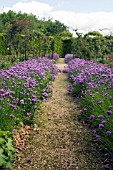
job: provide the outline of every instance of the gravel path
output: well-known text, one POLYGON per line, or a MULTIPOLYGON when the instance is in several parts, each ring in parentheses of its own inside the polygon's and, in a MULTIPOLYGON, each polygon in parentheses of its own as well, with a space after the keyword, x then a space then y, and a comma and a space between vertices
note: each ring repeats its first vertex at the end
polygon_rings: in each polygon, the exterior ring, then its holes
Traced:
MULTIPOLYGON (((61 72, 58 75, 54 83, 53 95, 51 99, 43 104, 43 107, 41 111, 41 115, 38 117, 41 126, 37 130, 33 130, 29 139, 29 143, 26 147, 26 150, 22 157, 19 161, 17 166, 15 170, 53 170, 102 170, 102 162, 97 151, 91 142, 90 137, 90 133, 81 123, 77 121, 77 117, 80 113, 80 109, 78 104, 72 99, 72 97, 67 94, 66 86, 68 85, 67 78, 66 74, 61 72), (27 159, 32 157, 32 162, 28 164, 27 159)), ((60 63, 56 65, 62 70, 66 66, 63 62, 63 60, 60 60, 60 63)))

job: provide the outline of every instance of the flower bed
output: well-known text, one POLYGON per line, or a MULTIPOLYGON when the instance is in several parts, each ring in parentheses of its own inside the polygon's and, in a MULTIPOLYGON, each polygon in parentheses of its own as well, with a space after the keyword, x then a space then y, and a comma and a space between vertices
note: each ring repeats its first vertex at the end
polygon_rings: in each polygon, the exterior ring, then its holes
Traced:
POLYGON ((1 146, 0 154, 1 152, 0 160, 2 160, 0 164, 0 168, 2 166, 11 168, 12 164, 11 163, 13 159, 11 156, 12 155, 14 150, 12 141, 10 137, 11 137, 11 132, 15 132, 19 125, 20 124, 30 124, 34 123, 34 119, 36 112, 34 111, 40 109, 41 101, 44 100, 48 99, 49 96, 51 96, 52 91, 50 87, 51 83, 55 78, 55 76, 58 72, 59 71, 52 61, 46 58, 43 58, 39 57, 41 58, 28 60, 27 61, 19 63, 15 66, 10 67, 8 70, 0 70, 0 131, 0 148, 1 146), (9 145, 9 150, 7 154, 6 153, 5 149, 7 149, 4 145, 4 141, 8 148, 8 143, 9 145), (9 163, 8 161, 9 158, 9 163))
POLYGON ((90 124, 92 131, 94 137, 96 141, 98 140, 102 145, 103 146, 113 152, 113 147, 112 143, 113 139, 113 69, 110 68, 102 64, 98 64, 92 61, 87 61, 77 58, 68 63, 68 71, 69 79, 71 83, 71 85, 67 87, 68 91, 80 99, 81 105, 83 108, 82 117, 90 124))
POLYGON ((42 99, 44 99, 48 98, 49 94, 51 93, 50 84, 51 81, 54 80, 56 74, 57 74, 58 70, 54 64, 53 63, 53 62, 46 58, 37 58, 39 59, 34 59, 26 61, 15 66, 10 67, 8 70, 1 70, 0 73, 0 102, 1 100, 0 109, 0 128, 3 130, 11 130, 19 123, 17 122, 32 123, 34 116, 34 112, 37 107, 38 109, 42 99))

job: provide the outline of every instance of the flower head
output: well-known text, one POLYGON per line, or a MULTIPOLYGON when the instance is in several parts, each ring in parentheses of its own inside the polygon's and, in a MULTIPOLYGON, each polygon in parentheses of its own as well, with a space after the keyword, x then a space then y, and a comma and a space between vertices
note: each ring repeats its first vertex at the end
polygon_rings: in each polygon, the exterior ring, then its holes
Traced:
POLYGON ((92 130, 92 133, 96 134, 96 130, 92 130))
POLYGON ((111 110, 107 110, 107 114, 110 115, 112 114, 112 111, 111 110))
POLYGON ((23 99, 19 101, 21 102, 19 103, 24 104, 24 100, 23 99))
POLYGON ((12 118, 16 117, 12 114, 9 116, 12 118))
POLYGON ((87 108, 82 109, 85 111, 87 111, 87 108))
POLYGON ((90 120, 94 120, 94 115, 90 115, 89 121, 90 120))
POLYGON ((99 115, 98 118, 101 119, 103 118, 103 115, 99 115))
POLYGON ((106 134, 106 135, 110 135, 111 133, 111 131, 107 131, 106 134))
POLYGON ((107 123, 106 120, 103 120, 102 123, 104 125, 107 123))
POLYGON ((28 158, 27 160, 30 164, 32 162, 32 158, 28 158))
POLYGON ((103 124, 99 124, 99 130, 100 130, 105 126, 103 124))
POLYGON ((15 133, 18 131, 15 129, 13 129, 12 132, 15 133))
POLYGON ((96 135, 96 138, 99 139, 101 137, 98 135, 96 135))

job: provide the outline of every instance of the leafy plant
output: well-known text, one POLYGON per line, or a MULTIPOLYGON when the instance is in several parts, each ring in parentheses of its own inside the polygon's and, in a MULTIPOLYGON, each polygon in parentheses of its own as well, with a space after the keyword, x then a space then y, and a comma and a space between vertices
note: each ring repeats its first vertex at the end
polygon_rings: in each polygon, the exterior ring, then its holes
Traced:
POLYGON ((15 147, 14 147, 12 138, 11 137, 11 133, 10 133, 7 131, 1 131, 0 129, 0 167, 3 168, 3 167, 7 168, 12 169, 14 168, 13 164, 14 160, 15 147))

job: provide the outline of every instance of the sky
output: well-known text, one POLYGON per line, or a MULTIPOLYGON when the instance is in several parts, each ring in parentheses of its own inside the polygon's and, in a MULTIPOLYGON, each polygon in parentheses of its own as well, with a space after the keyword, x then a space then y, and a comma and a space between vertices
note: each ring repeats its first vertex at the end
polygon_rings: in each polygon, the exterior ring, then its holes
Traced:
POLYGON ((104 34, 108 34, 113 32, 113 0, 2 0, 2 2, 0 2, 0 13, 5 12, 9 10, 12 10, 16 12, 22 11, 21 12, 31 13, 35 15, 40 18, 51 18, 54 20, 58 20, 63 23, 69 27, 71 31, 75 29, 79 30, 77 31, 84 34, 90 31, 99 31, 104 34))

